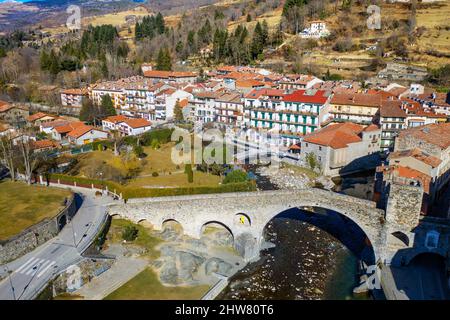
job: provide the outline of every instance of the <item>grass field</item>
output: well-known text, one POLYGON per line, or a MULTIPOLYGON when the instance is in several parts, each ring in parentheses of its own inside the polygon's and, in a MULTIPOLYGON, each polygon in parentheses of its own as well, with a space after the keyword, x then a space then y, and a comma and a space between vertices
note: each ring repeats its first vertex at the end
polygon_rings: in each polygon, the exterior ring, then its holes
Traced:
MULTIPOLYGON (((153 149, 150 147, 144 147, 144 151, 148 156, 143 160, 138 160, 133 154, 130 159, 125 159, 114 155, 112 151, 95 151, 78 156, 78 163, 76 169, 78 176, 96 179, 100 178, 99 171, 107 169, 104 167, 111 167, 117 169, 124 177, 130 168, 139 168, 139 173, 137 177, 129 181, 127 186, 134 187, 167 187, 171 188, 176 187, 218 186, 221 181, 221 177, 214 175, 198 171, 194 171, 194 183, 188 183, 187 176, 184 172, 184 165, 177 165, 172 162, 171 155, 173 143, 163 144, 160 149, 153 149), (156 178, 151 175, 155 172, 159 173, 156 178)), ((107 175, 102 177, 108 179, 107 175)))
POLYGON ((45 219, 55 216, 63 206, 63 202, 65 198, 70 197, 71 192, 60 189, 35 186, 30 186, 21 182, 0 182, 0 240, 4 240, 45 219))
POLYGON ((166 287, 161 284, 155 272, 148 268, 147 268, 115 291, 106 297, 105 300, 198 300, 209 290, 209 286, 206 285, 190 287, 166 287))

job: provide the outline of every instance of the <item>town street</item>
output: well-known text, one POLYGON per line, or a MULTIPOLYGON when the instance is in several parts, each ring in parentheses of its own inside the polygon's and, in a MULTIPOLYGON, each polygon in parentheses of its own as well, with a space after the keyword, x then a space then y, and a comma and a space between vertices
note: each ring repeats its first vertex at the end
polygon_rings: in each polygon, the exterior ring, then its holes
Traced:
POLYGON ((70 188, 77 193, 76 198, 78 210, 72 221, 65 226, 58 236, 18 259, 5 265, 0 266, 0 276, 4 278, 0 285, 0 300, 25 300, 34 298, 39 291, 43 289, 48 282, 57 274, 64 270, 71 265, 82 259, 81 253, 88 248, 104 222, 107 216, 106 209, 106 204, 110 203, 114 200, 108 196, 96 197, 94 191, 78 188, 70 188))

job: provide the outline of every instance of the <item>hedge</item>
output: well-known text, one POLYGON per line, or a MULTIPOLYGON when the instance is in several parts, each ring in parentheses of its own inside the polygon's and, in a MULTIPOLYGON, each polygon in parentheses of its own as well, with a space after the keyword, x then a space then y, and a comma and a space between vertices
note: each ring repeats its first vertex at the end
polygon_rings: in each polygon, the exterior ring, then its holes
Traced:
POLYGON ((245 182, 224 184, 212 187, 197 187, 175 188, 145 188, 129 187, 110 181, 104 180, 104 181, 93 179, 71 176, 60 174, 51 174, 50 179, 56 183, 58 179, 62 183, 71 183, 75 182, 81 186, 89 187, 93 184, 97 188, 108 187, 108 190, 115 192, 118 194, 122 193, 122 197, 126 199, 136 198, 155 197, 173 196, 199 194, 224 193, 235 192, 256 191, 256 183, 253 181, 249 181, 245 182))

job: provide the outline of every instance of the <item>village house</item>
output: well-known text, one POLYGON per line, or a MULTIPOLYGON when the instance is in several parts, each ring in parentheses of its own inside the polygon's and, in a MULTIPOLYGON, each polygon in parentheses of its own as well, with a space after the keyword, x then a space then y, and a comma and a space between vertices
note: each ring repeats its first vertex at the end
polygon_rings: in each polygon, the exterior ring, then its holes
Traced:
POLYGON ((150 81, 157 82, 161 81, 171 83, 169 82, 182 83, 192 83, 196 82, 197 78, 197 74, 192 72, 185 72, 167 71, 149 70, 144 72, 144 77, 150 80, 150 81))
POLYGON ((383 98, 380 94, 357 93, 353 94, 337 93, 332 96, 330 103, 330 115, 333 122, 351 122, 364 125, 368 125, 374 122, 374 119, 377 114, 383 98))
POLYGON ((241 94, 234 92, 232 93, 225 93, 218 97, 216 101, 215 107, 217 116, 216 121, 224 127, 240 127, 244 122, 244 105, 241 99, 241 94))
POLYGON ((95 128, 91 126, 85 125, 84 124, 76 127, 71 131, 67 134, 68 142, 75 145, 84 145, 98 140, 107 139, 108 137, 108 133, 104 131, 95 128))
POLYGON ((0 120, 9 124, 15 127, 20 127, 26 125, 26 120, 29 115, 29 111, 26 107, 19 105, 15 104, 11 104, 0 100, 0 120))
POLYGON ((61 91, 61 104, 66 107, 72 107, 81 108, 83 100, 83 99, 88 97, 88 90, 84 88, 82 89, 65 89, 61 91))
POLYGON ((311 38, 318 39, 324 37, 326 37, 330 35, 330 33, 326 26, 326 23, 323 21, 318 21, 313 21, 311 22, 309 27, 304 29, 303 31, 298 34, 303 38, 311 38))
MULTIPOLYGON (((449 183, 450 177, 450 123, 443 123, 439 124, 431 124, 419 127, 411 128, 401 131, 395 141, 395 146, 394 151, 389 156, 388 163, 377 168, 376 183, 376 190, 380 195, 380 202, 385 201, 385 195, 388 187, 392 182, 409 185, 418 185, 422 187, 424 192, 424 196, 422 200, 422 214, 428 214, 435 202, 440 201, 449 183)), ((436 214, 448 218, 448 212, 439 212, 436 214)))
POLYGON ((395 138, 399 133, 402 130, 406 129, 407 125, 406 120, 407 116, 406 112, 402 108, 402 102, 398 100, 387 100, 382 102, 379 111, 379 123, 382 131, 381 134, 381 151, 388 151, 393 150, 394 146, 395 138))
POLYGON ((380 143, 381 129, 374 124, 366 126, 348 122, 347 123, 331 124, 326 127, 305 136, 301 142, 301 157, 304 162, 308 164, 308 158, 312 155, 316 162, 320 165, 320 169, 325 176, 337 176, 343 172, 349 173, 361 170, 366 170, 372 166, 376 166, 375 158, 380 150, 380 143))
POLYGON ((150 130, 152 127, 150 122, 142 118, 129 118, 125 120, 118 123, 117 126, 118 130, 122 135, 127 136, 135 136, 146 132, 150 130))
POLYGON ((216 119, 216 111, 215 106, 216 100, 220 95, 219 93, 207 91, 193 93, 193 98, 188 102, 192 106, 195 119, 195 121, 198 121, 204 124, 207 123, 214 122, 216 119))
POLYGON ((43 124, 54 121, 60 117, 52 115, 51 115, 41 112, 37 112, 37 113, 30 115, 27 119, 28 123, 33 126, 39 126, 39 127, 43 124))

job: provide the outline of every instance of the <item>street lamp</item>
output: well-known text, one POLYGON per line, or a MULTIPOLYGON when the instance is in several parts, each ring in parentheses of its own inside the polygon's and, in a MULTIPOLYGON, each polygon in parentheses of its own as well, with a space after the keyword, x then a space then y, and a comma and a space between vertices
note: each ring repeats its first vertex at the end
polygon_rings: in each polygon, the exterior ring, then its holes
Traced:
POLYGON ((16 300, 17 300, 15 294, 15 288, 14 288, 12 280, 11 275, 13 272, 12 270, 8 270, 10 269, 6 266, 5 265, 5 269, 4 269, 8 275, 9 281, 11 288, 12 293, 13 295, 13 299, 16 300))

